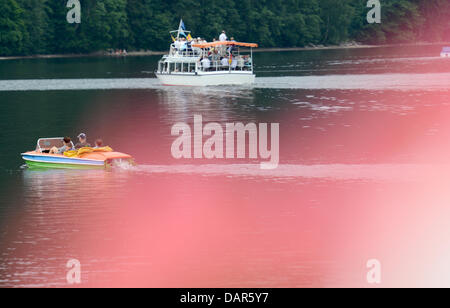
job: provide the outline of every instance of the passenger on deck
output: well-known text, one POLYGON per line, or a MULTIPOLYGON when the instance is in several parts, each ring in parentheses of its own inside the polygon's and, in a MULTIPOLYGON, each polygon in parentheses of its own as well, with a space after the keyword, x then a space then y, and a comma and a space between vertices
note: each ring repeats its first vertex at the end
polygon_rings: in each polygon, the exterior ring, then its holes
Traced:
POLYGON ((238 67, 241 71, 244 70, 245 62, 244 58, 241 56, 239 56, 237 60, 237 65, 238 67))
POLYGON ((181 41, 180 46, 180 50, 182 53, 183 55, 186 52, 187 48, 187 42, 186 38, 182 38, 181 41))
POLYGON ((220 56, 219 53, 217 49, 214 49, 211 56, 211 60, 215 66, 220 60, 220 56))
POLYGON ((80 133, 78 137, 79 141, 80 142, 75 145, 75 149, 80 149, 84 147, 90 147, 92 146, 88 143, 87 142, 87 137, 85 133, 80 133))
POLYGON ((233 57, 235 58, 232 58, 231 66, 232 70, 236 70, 237 66, 238 66, 238 62, 237 58, 233 57))
POLYGON ((186 47, 187 53, 188 55, 192 55, 193 54, 192 43, 191 41, 187 41, 186 43, 186 47))
POLYGON ((204 57, 201 61, 202 67, 204 72, 205 71, 209 71, 211 66, 210 60, 206 57, 204 57))
POLYGON ((226 41, 227 41, 228 38, 227 37, 225 30, 223 30, 221 35, 219 36, 219 40, 223 42, 226 41))
POLYGON ((68 151, 74 150, 72 142, 70 137, 65 137, 63 140, 64 144, 63 147, 59 148, 55 147, 52 148, 49 153, 52 154, 57 154, 61 155, 68 151))
POLYGON ((221 65, 223 70, 228 70, 229 66, 229 59, 227 57, 223 57, 221 60, 221 65))
POLYGON ((178 52, 178 50, 179 52, 181 48, 181 44, 182 44, 180 39, 177 39, 174 43, 175 50, 178 52))

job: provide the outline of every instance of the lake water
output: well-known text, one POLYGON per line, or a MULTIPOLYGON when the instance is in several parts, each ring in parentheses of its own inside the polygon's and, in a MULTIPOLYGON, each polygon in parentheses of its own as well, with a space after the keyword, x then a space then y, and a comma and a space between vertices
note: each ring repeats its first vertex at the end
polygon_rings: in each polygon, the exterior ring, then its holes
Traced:
POLYGON ((450 60, 438 57, 442 46, 406 47, 256 53, 254 62, 257 79, 253 86, 196 88, 162 87, 152 75, 159 57, 38 59, 0 61, 0 287, 44 286, 66 286, 67 261, 75 258, 81 262, 81 286, 210 287, 370 287, 367 281, 367 260, 378 259, 382 266, 382 286, 450 286, 450 86, 450 60), (205 123, 280 123, 280 166, 273 170, 260 170, 258 160, 245 159, 209 160, 175 160, 171 154, 171 127, 178 122, 193 123, 194 115, 202 115, 205 123), (91 141, 100 137, 114 149, 133 155, 139 166, 103 171, 27 170, 19 154, 34 149, 38 137, 75 136, 81 132, 87 133, 91 141))

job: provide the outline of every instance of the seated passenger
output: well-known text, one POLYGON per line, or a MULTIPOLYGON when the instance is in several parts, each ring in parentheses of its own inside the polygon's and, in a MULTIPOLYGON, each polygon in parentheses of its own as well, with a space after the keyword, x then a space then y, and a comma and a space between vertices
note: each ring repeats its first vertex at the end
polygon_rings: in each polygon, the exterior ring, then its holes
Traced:
POLYGON ((74 150, 72 142, 70 137, 65 137, 63 140, 64 143, 63 147, 60 148, 54 147, 50 150, 49 154, 57 154, 61 155, 68 151, 70 151, 74 150))
POLYGON ((218 62, 220 60, 220 56, 218 50, 216 49, 214 49, 212 53, 212 61, 214 62, 218 62))
POLYGON ((90 147, 92 146, 88 143, 87 142, 87 137, 85 133, 80 133, 78 137, 79 141, 80 142, 75 145, 75 149, 80 149, 84 147, 90 147))
POLYGON ((227 57, 223 57, 221 60, 221 65, 224 70, 228 69, 229 65, 229 59, 227 57))
POLYGON ((204 71, 208 71, 210 69, 211 65, 210 61, 209 59, 205 57, 205 59, 204 57, 201 61, 202 66, 204 71))
POLYGON ((238 65, 238 60, 235 58, 233 58, 231 63, 231 67, 233 70, 237 70, 236 69, 238 65))
POLYGON ((237 61, 237 65, 241 71, 242 70, 243 70, 245 65, 245 61, 243 57, 241 56, 239 56, 237 61))
POLYGON ((103 140, 101 139, 97 139, 95 142, 95 147, 94 147, 95 149, 102 148, 103 146, 103 140))

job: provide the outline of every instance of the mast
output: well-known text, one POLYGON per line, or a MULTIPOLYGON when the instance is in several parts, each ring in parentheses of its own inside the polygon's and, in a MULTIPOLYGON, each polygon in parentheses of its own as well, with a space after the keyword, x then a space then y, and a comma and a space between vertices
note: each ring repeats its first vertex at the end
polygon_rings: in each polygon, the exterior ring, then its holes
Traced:
POLYGON ((178 30, 177 39, 181 38, 180 37, 180 34, 183 33, 184 33, 185 28, 184 23, 182 19, 180 19, 180 22, 178 30))
POLYGON ((174 38, 173 35, 174 34, 176 33, 176 40, 179 40, 181 36, 187 37, 191 32, 192 31, 187 31, 184 23, 182 19, 180 19, 180 22, 178 30, 170 31, 172 38, 174 38))

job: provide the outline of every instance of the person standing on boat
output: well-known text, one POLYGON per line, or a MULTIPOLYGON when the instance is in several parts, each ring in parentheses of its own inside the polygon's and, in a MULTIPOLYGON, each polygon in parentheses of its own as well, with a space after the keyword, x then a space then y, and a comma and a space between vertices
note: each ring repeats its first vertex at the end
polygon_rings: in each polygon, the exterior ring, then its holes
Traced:
POLYGON ((78 135, 79 143, 76 144, 75 147, 76 150, 80 149, 84 147, 91 147, 91 146, 87 141, 87 137, 85 133, 82 133, 78 135))
MULTIPOLYGON (((221 35, 219 37, 219 41, 222 42, 226 42, 228 38, 226 34, 225 30, 223 30, 221 35)), ((220 51, 219 51, 222 56, 224 56, 226 51, 226 46, 224 45, 222 46, 220 46, 220 51)))
POLYGON ((178 38, 174 43, 174 45, 176 52, 179 52, 181 48, 181 40, 178 38))
MULTIPOLYGON (((230 46, 227 50, 227 52, 231 55, 235 49, 236 49, 234 45, 230 46)), ((235 37, 231 37, 230 42, 236 42, 234 38, 235 37)))
POLYGON ((227 41, 228 38, 227 37, 225 30, 223 30, 221 35, 219 36, 219 40, 222 42, 227 41))

